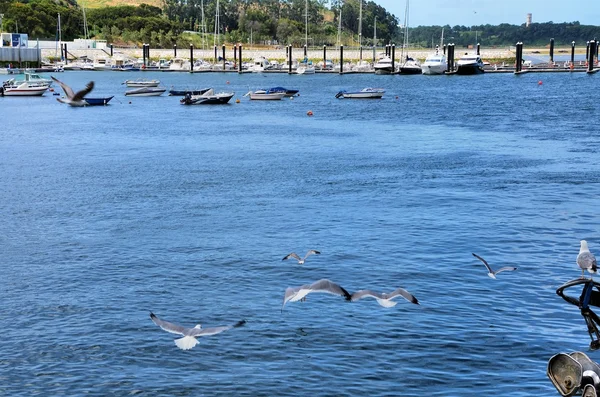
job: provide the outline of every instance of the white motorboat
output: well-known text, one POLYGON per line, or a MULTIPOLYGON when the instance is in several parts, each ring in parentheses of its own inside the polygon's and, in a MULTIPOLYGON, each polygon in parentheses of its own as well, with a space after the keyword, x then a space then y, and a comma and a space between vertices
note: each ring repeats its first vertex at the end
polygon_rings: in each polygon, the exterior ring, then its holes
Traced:
POLYGON ((336 93, 336 98, 343 98, 366 99, 381 99, 385 92, 385 89, 379 88, 372 88, 368 87, 370 88, 365 88, 359 91, 354 91, 350 92, 346 91, 340 91, 337 95, 336 93))
POLYGON ((375 74, 380 75, 385 75, 390 74, 394 72, 394 66, 392 63, 392 59, 388 56, 384 56, 378 60, 374 65, 374 68, 375 74))
POLYGON ((0 89, 0 94, 4 96, 41 96, 49 89, 49 85, 45 84, 33 83, 29 82, 15 83, 4 84, 0 89))
POLYGON ((250 69, 252 72, 259 73, 271 69, 272 66, 270 62, 266 58, 261 56, 261 57, 254 59, 253 65, 252 65, 250 69))
POLYGON ((420 63, 416 60, 412 58, 407 56, 406 60, 400 67, 400 73, 403 74, 422 74, 422 71, 420 63))
POLYGON ((10 79, 5 81, 3 85, 19 85, 24 82, 40 85, 44 85, 49 86, 54 82, 50 79, 45 78, 40 75, 36 73, 29 72, 25 72, 21 75, 16 75, 16 77, 10 79))
POLYGON ((245 95, 249 95, 251 100, 280 100, 286 95, 285 92, 268 92, 264 90, 259 90, 254 92, 250 92, 245 95))
POLYGON ((479 55, 469 55, 468 53, 464 53, 466 54, 457 61, 457 69, 456 73, 460 75, 468 75, 484 73, 484 64, 479 55))
POLYGON ((140 97, 159 96, 166 91, 166 88, 156 87, 140 87, 142 88, 137 88, 126 92, 124 96, 136 96, 140 97))
POLYGON ((157 87, 160 83, 160 81, 155 79, 151 80, 142 79, 139 79, 135 80, 127 80, 122 83, 123 84, 124 84, 128 87, 157 87))
POLYGON ((170 63, 168 69, 164 69, 164 71, 189 71, 190 69, 190 61, 182 58, 173 58, 170 63))
POLYGON ((447 69, 447 60, 444 54, 439 52, 439 46, 435 53, 428 56, 425 61, 421 66, 422 73, 426 75, 437 75, 445 73, 447 69))
POLYGON ((230 100, 235 94, 233 91, 228 93, 224 92, 215 94, 212 88, 200 95, 187 95, 182 99, 180 101, 181 104, 189 105, 212 104, 227 104, 230 100))
POLYGON ((296 73, 301 75, 304 74, 314 74, 315 72, 315 68, 312 62, 303 62, 299 63, 296 69, 296 73))

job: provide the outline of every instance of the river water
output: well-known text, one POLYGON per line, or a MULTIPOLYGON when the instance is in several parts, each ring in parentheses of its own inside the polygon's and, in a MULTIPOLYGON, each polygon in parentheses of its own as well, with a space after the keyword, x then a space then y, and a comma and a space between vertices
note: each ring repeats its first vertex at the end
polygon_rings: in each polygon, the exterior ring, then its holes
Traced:
POLYGON ((0 98, 0 268, 2 272, 0 318, 0 394, 19 395, 329 396, 480 396, 492 393, 505 396, 558 395, 546 375, 546 363, 555 353, 581 350, 600 362, 600 354, 589 350, 589 337, 579 311, 554 294, 558 286, 581 275, 575 262, 581 238, 587 240, 592 252, 600 252, 598 197, 600 177, 597 76, 578 73, 460 76, 313 75, 68 72, 55 75, 77 90, 93 79, 96 87, 91 96, 116 95, 107 107, 74 108, 58 103, 50 92, 39 98, 0 98), (400 300, 394 308, 384 308, 369 299, 348 303, 334 295, 311 294, 306 301, 281 305, 286 287, 310 283, 326 277, 352 292, 364 288, 388 293, 401 286, 419 298, 419 306, 400 300), (125 98, 124 79, 158 78, 167 86, 235 91, 237 96, 226 106, 180 106, 176 97, 125 98), (246 326, 201 339, 194 349, 182 352, 149 317, 150 311, 166 320, 191 327, 229 325, 245 318, 246 326), (301 96, 277 102, 249 101, 246 91, 278 85, 299 89, 301 96), (382 100, 335 99, 337 91, 379 86, 388 90, 382 100), (484 267, 471 253, 485 257, 492 267, 516 266, 519 270, 488 278, 484 267), (293 250, 302 256, 309 248, 321 251, 301 265, 281 259, 293 250))

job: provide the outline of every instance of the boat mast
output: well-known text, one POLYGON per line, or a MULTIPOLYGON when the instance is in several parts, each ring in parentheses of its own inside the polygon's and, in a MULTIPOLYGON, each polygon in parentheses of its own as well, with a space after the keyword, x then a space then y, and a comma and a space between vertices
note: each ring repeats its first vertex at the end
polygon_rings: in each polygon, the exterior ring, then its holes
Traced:
POLYGON ((306 0, 305 3, 305 45, 307 49, 308 47, 308 0, 306 0))
MULTIPOLYGON (((359 29, 359 51, 362 46, 362 0, 360 0, 359 17, 359 26, 358 31, 359 29)), ((362 51, 360 51, 360 61, 362 61, 362 51)))
POLYGON ((343 6, 342 2, 340 2, 338 22, 338 51, 341 45, 341 37, 342 19, 342 6, 343 6))
POLYGON ((220 21, 219 2, 219 0, 217 0, 216 12, 215 23, 215 31, 214 40, 214 44, 216 47, 219 43, 218 37, 220 33, 219 29, 220 21))
POLYGON ((405 25, 405 30, 403 48, 402 47, 401 57, 404 62, 404 50, 406 47, 407 55, 408 57, 408 50, 407 52, 408 46, 408 27, 409 17, 408 19, 409 11, 409 0, 406 0, 405 19, 404 23, 405 25))
POLYGON ((202 41, 203 53, 206 49, 206 27, 204 11, 204 2, 205 1, 201 0, 201 9, 202 29, 202 41))
POLYGON ((60 17, 60 13, 58 13, 58 17, 57 32, 58 40, 56 44, 55 53, 55 58, 57 58, 58 48, 60 44, 61 50, 61 62, 62 60, 62 52, 61 33, 61 28, 60 17))

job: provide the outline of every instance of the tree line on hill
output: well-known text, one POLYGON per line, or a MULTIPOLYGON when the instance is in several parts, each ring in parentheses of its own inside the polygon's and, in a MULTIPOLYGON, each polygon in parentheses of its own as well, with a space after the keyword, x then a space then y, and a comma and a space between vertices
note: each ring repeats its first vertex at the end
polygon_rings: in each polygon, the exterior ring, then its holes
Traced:
MULTIPOLYGON (((307 36, 309 46, 335 45, 339 42, 348 46, 357 46, 360 41, 364 47, 372 46, 376 30, 378 47, 393 42, 398 46, 404 42, 406 31, 399 25, 399 18, 372 1, 362 1, 362 19, 358 0, 219 0, 219 24, 215 27, 217 0, 163 0, 162 8, 150 5, 105 7, 84 10, 90 37, 122 45, 138 45, 148 43, 153 47, 169 48, 174 44, 185 47, 191 43, 200 47, 203 31, 210 37, 210 45, 214 34, 217 30, 223 43, 303 45, 307 36), (308 32, 305 25, 305 15, 308 15, 308 32), (308 14, 304 13, 308 3, 308 14)), ((586 41, 600 36, 600 27, 580 24, 579 22, 559 23, 548 22, 525 25, 434 26, 419 26, 408 29, 407 41, 411 47, 430 48, 439 43, 443 32, 445 42, 461 46, 480 44, 487 47, 513 45, 519 40, 527 46, 546 45, 552 37, 557 45, 569 45, 573 41, 581 45, 586 41)), ((75 0, 10 0, 0 2, 0 13, 5 14, 2 23, 4 31, 29 33, 30 39, 57 39, 57 13, 61 15, 62 40, 84 38, 84 11, 75 0)))

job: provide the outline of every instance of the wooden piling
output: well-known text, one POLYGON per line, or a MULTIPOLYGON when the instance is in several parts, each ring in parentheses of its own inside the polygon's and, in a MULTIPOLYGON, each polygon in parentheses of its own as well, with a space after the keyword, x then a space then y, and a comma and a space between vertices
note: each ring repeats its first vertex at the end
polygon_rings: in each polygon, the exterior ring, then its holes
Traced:
POLYGON ((226 56, 225 58, 226 52, 226 48, 224 44, 222 46, 222 50, 223 66, 223 71, 225 71, 226 63, 226 56))
POLYGON ((177 46, 175 43, 173 46, 174 54, 174 58, 178 57, 177 56, 177 46))
POLYGON ((193 52, 194 48, 193 44, 190 43, 190 73, 193 73, 194 57, 194 56, 193 52))
POLYGON ((326 70, 326 45, 323 45, 323 70, 326 70))
POLYGON ((550 41, 550 49, 549 53, 550 61, 548 62, 553 63, 554 61, 554 38, 551 38, 550 41))
POLYGON ((395 44, 392 44, 391 47, 391 57, 392 69, 392 73, 393 75, 396 71, 395 62, 395 44))
POLYGON ((343 50, 344 46, 342 45, 340 45, 340 74, 343 74, 343 50))
POLYGON ((290 43, 288 53, 288 74, 292 74, 292 46, 290 43))
POLYGON ((238 69, 238 73, 242 73, 243 72, 242 65, 243 61, 242 60, 242 45, 240 44, 238 49, 239 51, 239 56, 238 69))

